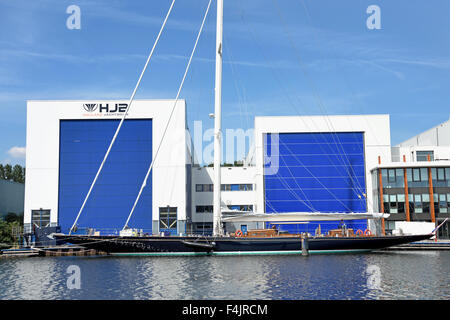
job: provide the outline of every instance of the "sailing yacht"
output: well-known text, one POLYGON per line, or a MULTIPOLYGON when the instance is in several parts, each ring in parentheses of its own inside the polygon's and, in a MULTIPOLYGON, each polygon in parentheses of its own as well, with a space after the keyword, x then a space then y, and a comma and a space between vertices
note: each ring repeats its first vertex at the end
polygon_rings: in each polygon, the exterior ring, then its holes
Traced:
MULTIPOLYGON (((104 252, 113 255, 146 255, 150 256, 169 255, 231 255, 254 254, 298 254, 321 253, 354 252, 365 252, 431 238, 435 233, 416 235, 374 236, 367 232, 360 232, 342 227, 327 235, 293 234, 282 233, 275 229, 250 230, 245 234, 239 231, 232 235, 224 235, 223 223, 229 221, 260 221, 264 222, 277 221, 335 221, 357 219, 381 219, 387 216, 381 214, 377 215, 366 213, 323 213, 297 212, 270 214, 264 213, 241 214, 224 218, 222 217, 221 196, 221 148, 222 140, 221 117, 222 83, 223 19, 223 0, 217 0, 215 88, 214 137, 214 169, 213 236, 157 236, 133 235, 128 227, 128 223, 153 165, 153 160, 132 210, 120 235, 83 235, 71 234, 76 227, 77 220, 80 215, 120 128, 119 126, 80 211, 68 235, 55 233, 53 237, 59 240, 104 252)), ((129 108, 143 73, 142 73, 128 105, 129 108)), ((177 95, 177 100, 181 89, 181 85, 177 95)), ((122 122, 126 115, 125 111, 122 122)))

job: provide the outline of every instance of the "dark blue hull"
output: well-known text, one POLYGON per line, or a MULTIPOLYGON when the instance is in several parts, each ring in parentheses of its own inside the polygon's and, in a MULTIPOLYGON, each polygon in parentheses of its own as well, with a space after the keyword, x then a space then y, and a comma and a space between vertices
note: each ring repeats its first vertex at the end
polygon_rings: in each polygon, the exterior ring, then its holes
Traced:
MULTIPOLYGON (((205 255, 250 254, 302 254, 302 242, 300 237, 268 237, 254 238, 222 237, 159 237, 155 236, 143 237, 93 236, 68 235, 58 234, 54 237, 65 242, 83 246, 87 248, 105 252, 115 255, 205 255)), ((370 251, 431 238, 432 234, 427 235, 364 237, 327 237, 307 238, 308 253, 329 253, 370 251)))

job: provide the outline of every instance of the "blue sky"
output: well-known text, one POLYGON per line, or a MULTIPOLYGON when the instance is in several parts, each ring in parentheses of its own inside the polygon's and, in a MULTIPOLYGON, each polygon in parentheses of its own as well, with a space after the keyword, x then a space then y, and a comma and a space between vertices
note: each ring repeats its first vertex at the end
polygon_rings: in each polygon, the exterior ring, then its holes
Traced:
MULTIPOLYGON (((389 113, 391 117, 391 143, 395 144, 447 120, 450 114, 449 102, 450 56, 449 20, 450 2, 445 0, 422 1, 400 0, 395 1, 365 0, 340 1, 324 0, 226 0, 224 12, 223 128, 253 128, 253 117, 264 115, 343 114, 370 114, 389 113), (369 30, 366 26, 368 5, 378 5, 381 10, 381 30, 369 30)), ((57 0, 0 0, 0 163, 25 164, 24 149, 26 142, 26 100, 39 99, 129 99, 171 1, 57 0), (68 30, 66 8, 73 3, 81 8, 81 30, 68 30)), ((136 97, 140 99, 171 99, 175 97, 208 0, 178 0, 136 97)), ((211 10, 194 60, 181 95, 188 103, 188 124, 192 129, 194 120, 202 120, 204 131, 213 125, 207 114, 213 112, 214 93, 215 3, 211 10)))

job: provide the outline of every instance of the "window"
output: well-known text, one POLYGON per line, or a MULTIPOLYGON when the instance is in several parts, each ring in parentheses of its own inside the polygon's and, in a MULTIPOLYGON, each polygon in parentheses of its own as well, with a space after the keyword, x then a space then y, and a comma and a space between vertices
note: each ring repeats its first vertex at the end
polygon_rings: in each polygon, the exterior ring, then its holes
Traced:
POLYGON ((41 228, 46 227, 50 225, 50 210, 45 210, 42 209, 38 210, 32 210, 32 221, 31 219, 32 226, 41 228))
POLYGON ((211 205, 199 205, 201 206, 196 206, 196 212, 199 213, 212 213, 213 211, 213 206, 211 205))
POLYGON ((159 209, 160 221, 160 230, 175 229, 176 231, 177 225, 177 207, 160 207, 159 209))
POLYGON ((239 191, 249 191, 253 190, 253 185, 251 184, 242 184, 240 185, 239 186, 239 191))
POLYGON ((445 168, 446 184, 447 187, 450 187, 450 168, 445 168))
POLYGON ((423 182, 428 182, 428 168, 420 168, 421 180, 423 182))
POLYGON ((403 169, 382 169, 382 176, 383 188, 399 188, 404 187, 404 174, 403 169))
POLYGON ((417 182, 420 181, 421 181, 420 176, 420 169, 416 168, 414 168, 413 171, 413 181, 417 182))
POLYGON ((387 185, 389 184, 388 177, 388 170, 386 169, 382 169, 381 172, 382 179, 382 183, 383 187, 389 186, 387 185))
POLYGON ((394 182, 396 181, 395 176, 395 170, 393 169, 389 169, 388 172, 388 181, 390 182, 394 182))
POLYGON ((389 213, 390 204, 389 201, 389 195, 385 194, 383 194, 383 199, 384 213, 389 213))
POLYGON ((398 213, 397 198, 397 196, 395 195, 390 195, 389 197, 390 201, 390 205, 389 212, 392 213, 398 213))
POLYGON ((446 195, 444 194, 439 194, 439 213, 448 213, 448 208, 447 204, 446 195))
MULTIPOLYGON (((447 169, 450 169, 448 168, 431 168, 432 177, 433 183, 433 187, 446 187, 447 185, 446 177, 447 169)), ((447 181, 449 179, 448 175, 447 177, 447 181)), ((450 175, 450 172, 448 172, 449 173, 450 175)))
POLYGON ((422 194, 422 204, 423 212, 430 212, 430 199, 429 194, 422 194))
POLYGON ((428 161, 428 154, 430 157, 430 161, 434 161, 434 151, 416 151, 416 160, 419 161, 428 161))
POLYGON ((247 211, 253 211, 253 205, 232 205, 227 207, 232 210, 247 211))
POLYGON ((213 184, 196 184, 196 192, 212 192, 213 190, 213 184))
POLYGON ((407 170, 408 186, 411 187, 427 187, 428 185, 428 168, 408 168, 407 170))
POLYGON ((423 213, 421 198, 421 195, 419 194, 415 194, 414 197, 414 212, 417 213, 423 213))
POLYGON ((444 168, 437 168, 437 180, 442 181, 446 180, 445 179, 444 172, 444 168))
POLYGON ((221 190, 224 191, 249 191, 253 190, 253 185, 251 184, 222 184, 221 186, 221 190))
POLYGON ((397 203, 398 209, 398 213, 405 213, 405 195, 403 194, 399 194, 397 195, 397 199, 398 205, 397 203))

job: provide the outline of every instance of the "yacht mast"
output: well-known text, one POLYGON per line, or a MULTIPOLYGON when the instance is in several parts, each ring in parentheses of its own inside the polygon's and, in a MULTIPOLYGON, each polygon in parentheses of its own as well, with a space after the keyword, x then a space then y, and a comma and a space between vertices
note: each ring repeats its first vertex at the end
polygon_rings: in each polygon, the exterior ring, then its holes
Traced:
POLYGON ((217 15, 216 38, 216 57, 215 80, 215 101, 214 124, 214 189, 213 212, 213 235, 218 236, 223 234, 221 220, 221 161, 222 141, 221 118, 221 103, 222 81, 222 50, 223 28, 223 0, 217 0, 217 15))

